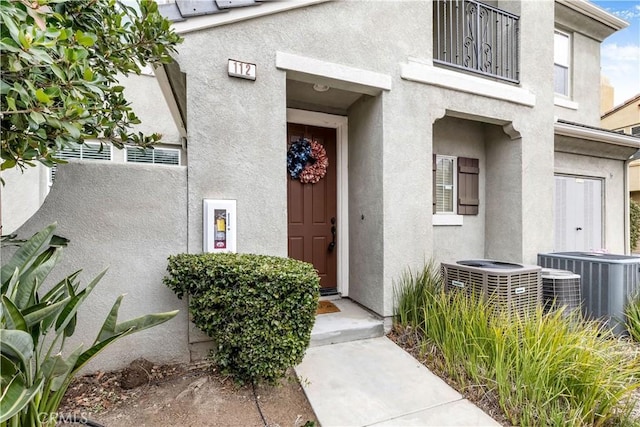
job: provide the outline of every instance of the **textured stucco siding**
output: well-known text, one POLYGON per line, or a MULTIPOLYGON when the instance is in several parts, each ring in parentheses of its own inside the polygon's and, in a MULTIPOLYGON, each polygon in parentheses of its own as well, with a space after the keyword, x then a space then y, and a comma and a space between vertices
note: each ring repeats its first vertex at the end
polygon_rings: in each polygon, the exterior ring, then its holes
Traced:
POLYGON ((439 109, 433 107, 428 87, 402 80, 396 76, 393 91, 384 94, 384 192, 385 244, 384 248, 385 272, 384 315, 392 315, 394 287, 403 272, 409 267, 414 271, 428 261, 432 252, 431 242, 432 238, 431 220, 432 200, 431 182, 432 168, 432 123, 434 119, 433 113, 440 113, 439 109))
POLYGON ((130 74, 130 75, 119 77, 119 83, 125 87, 124 94, 126 98, 131 104, 133 110, 142 122, 134 127, 135 131, 150 135, 150 134, 157 133, 161 135, 161 142, 164 144, 181 144, 180 135, 177 127, 172 117, 166 101, 161 91, 157 80, 154 76, 130 74))
POLYGON ((2 228, 1 234, 11 234, 36 212, 46 197, 48 190, 48 179, 49 169, 37 163, 35 167, 28 167, 23 172, 16 168, 3 171, 0 173, 0 177, 5 181, 4 185, 0 184, 1 215, 0 216, 2 228))
POLYGON ((186 192, 186 169, 181 167, 120 164, 95 162, 75 162, 60 166, 51 192, 38 212, 18 230, 19 236, 27 238, 54 221, 58 223, 56 233, 70 239, 70 245, 64 249, 63 260, 49 276, 49 285, 79 269, 83 270, 79 278, 84 288, 106 266, 108 271, 79 311, 77 331, 67 344, 69 350, 82 341, 87 346, 92 343, 117 296, 126 294, 120 307, 119 322, 145 314, 180 309, 178 316, 159 326, 124 338, 109 347, 87 366, 86 371, 117 369, 125 366, 137 357, 144 357, 157 363, 189 361, 189 350, 187 338, 188 318, 186 302, 177 299, 174 293, 162 283, 169 255, 186 252, 187 225, 186 192))
POLYGON ((384 252, 385 244, 384 237, 383 192, 383 156, 382 101, 380 97, 364 96, 351 107, 349 113, 349 228, 349 296, 378 313, 383 313, 384 289, 384 252))
POLYGON ((624 194, 624 162, 620 161, 566 153, 556 153, 555 162, 555 173, 583 177, 599 178, 603 180, 603 248, 612 253, 625 254, 624 225, 625 227, 624 207, 628 196, 624 194))
MULTIPOLYGON (((371 71, 393 74, 398 82, 398 64, 408 57, 431 52, 430 38, 425 34, 423 22, 430 20, 431 6, 422 2, 392 3, 339 2, 319 5, 190 34, 179 48, 180 68, 187 73, 189 125, 189 252, 200 252, 202 247, 202 198, 237 199, 238 251, 287 256, 286 141, 286 72, 274 68, 276 51, 285 52, 371 71), (257 78, 255 82, 229 78, 225 69, 228 57, 257 64, 257 78), (389 32, 378 31, 382 27, 396 29, 389 32), (326 16, 331 16, 332 25, 327 25, 326 16)), ((391 279, 382 274, 386 265, 384 254, 399 250, 390 242, 382 242, 384 218, 388 211, 383 202, 385 195, 403 190, 402 179, 383 189, 382 149, 387 150, 387 133, 382 131, 388 120, 381 111, 389 105, 398 106, 394 115, 403 116, 405 99, 392 91, 366 101, 375 106, 355 106, 349 114, 357 136, 349 139, 350 163, 350 198, 359 203, 350 207, 351 226, 358 228, 357 208, 366 206, 364 227, 373 232, 370 236, 362 236, 352 229, 349 237, 357 242, 372 242, 375 246, 354 248, 353 240, 350 263, 353 270, 365 274, 358 277, 351 271, 350 295, 380 314, 390 314, 391 304, 384 305, 391 288, 391 279), (359 196, 356 185, 367 186, 366 174, 378 174, 376 185, 359 196), (374 169, 357 172, 357 162, 373 162, 374 169), (358 120, 376 124, 377 128, 358 131, 358 120), (377 251, 369 260, 363 254, 373 250, 377 251), (374 283, 364 283, 378 271, 374 283)), ((427 243, 423 238, 411 242, 423 253, 427 243)), ((413 143, 428 146, 430 142, 419 138, 413 143)), ((394 145, 404 144, 396 136, 394 145)), ((403 231, 405 241, 409 232, 403 231)))
POLYGON ((180 67, 188 75, 189 147, 190 222, 189 251, 199 252, 202 245, 201 207, 203 198, 237 199, 238 203, 238 251, 287 255, 286 188, 286 170, 284 161, 286 154, 286 73, 275 68, 275 51, 292 53, 374 71, 395 71, 400 60, 410 54, 430 49, 423 35, 424 30, 420 22, 428 18, 427 8, 421 3, 379 3, 343 2, 319 5, 190 34, 179 48, 180 67), (225 69, 228 57, 257 64, 257 78, 255 82, 229 78, 225 69), (394 27, 401 31, 379 32, 380 27, 394 27), (327 25, 326 16, 331 16, 332 25, 327 25), (399 27, 398 22, 408 23, 399 27))
POLYGON ((462 259, 479 258, 485 258, 485 214, 488 201, 485 189, 486 178, 489 173, 486 162, 485 153, 485 125, 478 122, 448 117, 436 121, 433 127, 434 149, 435 154, 475 158, 479 159, 479 204, 478 215, 463 215, 463 226, 433 226, 433 258, 438 262, 449 262, 462 259))
POLYGON ((574 109, 556 106, 555 113, 559 119, 595 126, 600 126, 600 107, 599 103, 600 95, 600 43, 582 34, 570 31, 572 43, 570 74, 570 94, 569 99, 577 104, 578 108, 574 109))

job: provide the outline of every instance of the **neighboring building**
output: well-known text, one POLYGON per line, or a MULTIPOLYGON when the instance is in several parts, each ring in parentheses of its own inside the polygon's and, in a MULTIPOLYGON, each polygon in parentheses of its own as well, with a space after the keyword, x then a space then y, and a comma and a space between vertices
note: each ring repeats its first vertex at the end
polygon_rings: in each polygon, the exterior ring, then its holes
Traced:
MULTIPOLYGON (((604 112, 601 118, 601 127, 613 130, 622 133, 633 135, 640 138, 640 93, 619 105, 604 112)), ((630 197, 635 201, 640 203, 640 160, 635 160, 629 163, 628 189, 630 197)), ((640 249, 638 246, 636 250, 640 249)))
POLYGON ((618 132, 635 136, 640 137, 640 93, 621 104, 604 112, 601 117, 601 125, 603 128, 612 130, 618 132))
MULTIPOLYGON (((606 129, 614 130, 614 131, 635 136, 640 138, 640 93, 619 105, 605 112, 601 118, 601 126, 606 129)), ((635 160, 629 164, 629 180, 628 182, 630 195, 636 202, 640 202, 640 160, 635 160)))
POLYGON ((601 115, 613 109, 614 103, 614 89, 609 80, 606 76, 601 76, 600 90, 601 92, 601 104, 600 111, 601 115))
MULTIPOLYGON (((116 289, 124 288, 116 279, 137 280, 137 292, 158 293, 158 269, 170 251, 202 252, 204 239, 203 199, 235 200, 237 209, 237 251, 298 257, 312 262, 322 276, 322 290, 348 296, 383 317, 393 314, 394 283, 407 268, 416 269, 430 259, 437 261, 486 258, 535 264, 538 252, 605 249, 615 253, 626 253, 628 205, 625 189, 627 159, 640 149, 638 138, 600 129, 600 94, 600 42, 627 24, 586 1, 493 1, 489 4, 459 0, 376 2, 283 1, 258 3, 251 0, 179 1, 159 6, 185 39, 172 65, 156 74, 178 127, 186 130, 187 168, 169 177, 165 169, 122 167, 108 176, 146 184, 145 191, 122 194, 110 202, 87 188, 70 189, 64 185, 93 177, 90 163, 70 166, 41 211, 23 227, 26 233, 47 222, 54 205, 72 212, 69 201, 82 199, 110 227, 110 235, 127 229, 126 245, 103 244, 104 231, 93 239, 103 260, 117 255, 126 272, 108 282, 116 289), (320 142, 326 151, 329 163, 326 176, 316 184, 303 184, 288 177, 287 147, 302 137, 320 142), (168 243, 161 250, 154 247, 152 235, 168 243)), ((201 338, 192 328, 187 335, 192 349, 201 338)), ((100 163, 101 174, 117 167, 100 163)), ((80 233, 69 218, 67 231, 80 233)))

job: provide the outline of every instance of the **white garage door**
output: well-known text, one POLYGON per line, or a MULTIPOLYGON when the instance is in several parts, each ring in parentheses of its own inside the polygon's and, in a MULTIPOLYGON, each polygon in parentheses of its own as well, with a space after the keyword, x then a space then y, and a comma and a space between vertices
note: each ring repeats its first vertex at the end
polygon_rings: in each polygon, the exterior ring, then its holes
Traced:
POLYGON ((602 214, 602 180, 598 179, 564 176, 555 176, 555 251, 591 251, 603 249, 602 234, 603 227, 602 214))

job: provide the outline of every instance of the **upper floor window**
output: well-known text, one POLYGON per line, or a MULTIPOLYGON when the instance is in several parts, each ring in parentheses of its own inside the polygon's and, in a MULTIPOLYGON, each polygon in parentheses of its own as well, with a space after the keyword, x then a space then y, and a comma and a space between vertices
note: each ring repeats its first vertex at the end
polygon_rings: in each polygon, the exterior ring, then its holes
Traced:
POLYGON ((635 126, 631 128, 631 134, 635 136, 640 136, 640 126, 635 126))
POLYGON ((455 184, 456 170, 455 157, 445 156, 436 155, 435 176, 435 213, 444 213, 455 214, 454 204, 456 187, 455 184))
POLYGON ((554 92, 561 95, 570 96, 570 68, 571 46, 570 35, 556 30, 554 34, 554 92))

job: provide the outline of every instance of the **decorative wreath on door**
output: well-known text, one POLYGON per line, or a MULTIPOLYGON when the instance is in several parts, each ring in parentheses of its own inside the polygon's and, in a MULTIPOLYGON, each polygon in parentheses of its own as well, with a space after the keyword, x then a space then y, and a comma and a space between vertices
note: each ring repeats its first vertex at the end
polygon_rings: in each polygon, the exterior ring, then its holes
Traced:
POLYGON ((287 155, 287 168, 292 179, 297 179, 302 183, 308 183, 315 184, 326 175, 328 164, 328 160, 325 148, 321 144, 316 141, 311 141, 306 138, 300 138, 290 146, 287 155))

